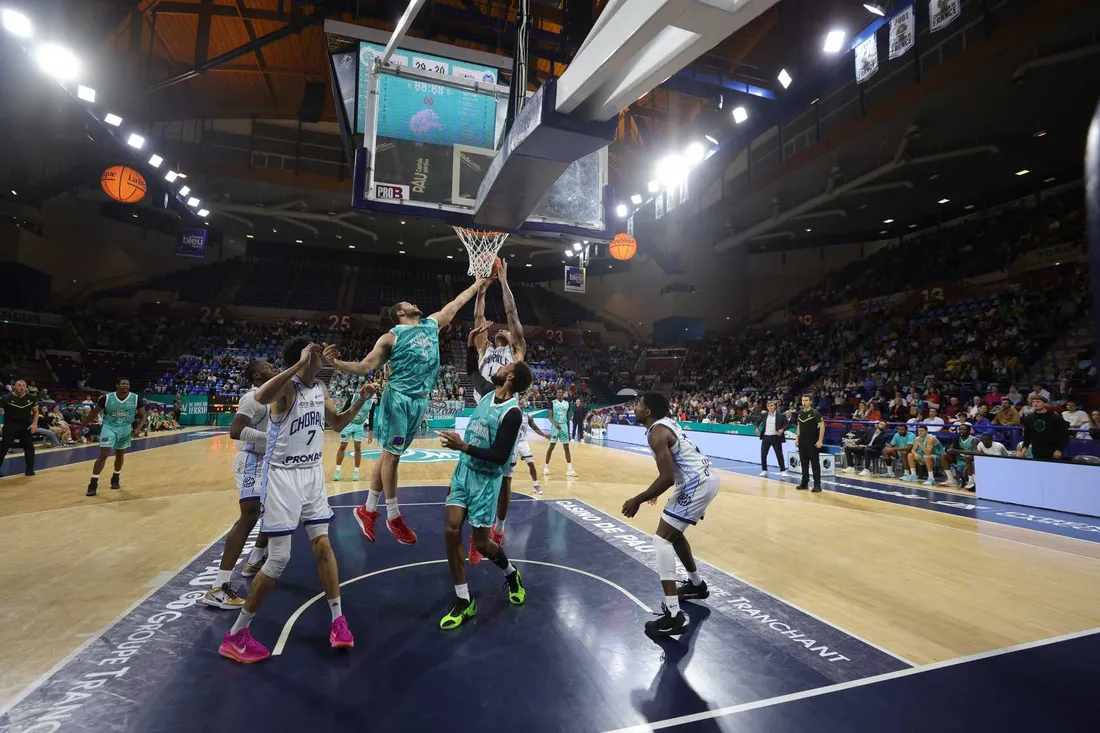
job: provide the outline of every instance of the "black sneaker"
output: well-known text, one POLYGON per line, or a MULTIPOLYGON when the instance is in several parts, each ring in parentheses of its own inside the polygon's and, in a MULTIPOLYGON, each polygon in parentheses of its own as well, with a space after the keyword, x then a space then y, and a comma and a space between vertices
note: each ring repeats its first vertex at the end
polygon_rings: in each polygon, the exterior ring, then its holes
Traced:
POLYGON ((36 475, 36 471, 30 470, 25 472, 25 476, 30 477, 32 477, 36 475))
POLYGON ((96 496, 98 487, 98 479, 92 478, 89 482, 86 493, 86 496, 93 497, 91 496, 96 496))
POLYGON ((518 568, 505 578, 505 584, 508 594, 509 602, 513 605, 522 605, 525 601, 526 594, 518 568))
POLYGON ((806 490, 809 488, 808 485, 805 485, 801 484, 797 486, 797 490, 806 490))
POLYGON ((678 612, 676 616, 672 616, 668 608, 662 602, 662 614, 659 614, 657 619, 650 621, 645 624, 645 631, 648 635, 662 637, 682 634, 686 630, 687 620, 682 610, 678 612))
POLYGON ((690 579, 681 581, 677 589, 677 595, 682 600, 686 600, 705 599, 709 597, 709 590, 705 581, 701 581, 698 585, 693 584, 690 579))
POLYGON ((822 487, 819 485, 815 485, 811 491, 811 493, 818 493, 822 491, 822 487))
POLYGON ((120 476, 117 474, 112 474, 110 484, 110 488, 117 490, 121 488, 120 483, 120 476))

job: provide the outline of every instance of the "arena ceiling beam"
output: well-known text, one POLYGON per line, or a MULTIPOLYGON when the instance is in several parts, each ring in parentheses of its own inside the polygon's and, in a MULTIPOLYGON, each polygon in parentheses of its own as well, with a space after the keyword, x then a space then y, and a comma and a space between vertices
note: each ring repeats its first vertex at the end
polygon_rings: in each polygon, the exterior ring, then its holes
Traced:
MULTIPOLYGON (((156 92, 186 81, 217 67, 252 53, 274 42, 299 33, 305 29, 322 22, 332 11, 322 7, 316 7, 310 15, 301 17, 279 29, 201 63, 196 63, 194 68, 155 83, 145 89, 146 94, 156 92)), ((229 8, 236 14, 236 8, 229 8)))
MULTIPOLYGON (((233 18, 238 17, 238 8, 231 6, 210 4, 208 7, 192 2, 172 1, 174 2, 159 2, 153 9, 158 15, 174 15, 197 16, 207 13, 213 17, 226 17, 233 18)), ((294 17, 292 13, 286 11, 254 9, 245 7, 243 13, 243 17, 248 20, 254 20, 278 22, 288 22, 294 17)))
MULTIPOLYGON (((256 43, 257 37, 251 20, 245 18, 245 12, 247 9, 244 4, 244 0, 235 0, 235 4, 239 15, 249 39, 250 43, 256 43)), ((269 74, 263 74, 262 77, 270 99, 273 105, 277 105, 277 99, 273 83, 269 74)), ((266 70, 267 65, 262 48, 257 48, 254 52, 258 69, 262 72, 266 70)))

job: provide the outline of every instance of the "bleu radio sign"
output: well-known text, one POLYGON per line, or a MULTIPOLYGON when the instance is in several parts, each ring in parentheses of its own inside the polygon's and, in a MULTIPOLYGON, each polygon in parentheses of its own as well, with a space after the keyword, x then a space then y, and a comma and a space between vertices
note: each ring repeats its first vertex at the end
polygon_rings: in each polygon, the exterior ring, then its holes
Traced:
POLYGON ((176 246, 175 253, 178 256, 197 258, 204 258, 208 234, 207 229, 182 229, 179 233, 176 246))

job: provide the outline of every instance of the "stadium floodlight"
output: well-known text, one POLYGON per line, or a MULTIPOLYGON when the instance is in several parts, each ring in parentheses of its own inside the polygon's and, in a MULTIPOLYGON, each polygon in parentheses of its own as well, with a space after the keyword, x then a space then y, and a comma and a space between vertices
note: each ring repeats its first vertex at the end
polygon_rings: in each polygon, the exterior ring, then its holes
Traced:
POLYGON ((52 43, 47 43, 38 47, 34 52, 35 60, 42 71, 60 81, 72 81, 79 77, 81 70, 80 60, 70 51, 62 46, 52 43))
POLYGON ((630 199, 632 204, 636 206, 641 204, 643 200, 642 196, 639 194, 633 194, 630 199))
POLYGON ((187 199, 187 205, 193 208, 198 207, 200 203, 200 200, 194 197, 187 199))
POLYGON ((121 117, 112 113, 108 113, 104 118, 103 121, 107 124, 112 126, 119 127, 123 121, 121 117))
POLYGON ((573 250, 578 252, 582 250, 582 246, 579 242, 575 242, 574 244, 573 242, 573 250))
POLYGON ((1030 170, 1026 169, 1021 169, 1014 174, 1017 176, 1022 176, 1026 175, 1030 173, 1030 170))
POLYGON ((733 118, 736 124, 740 124, 746 121, 748 116, 745 108, 740 106, 735 108, 732 112, 733 118))
POLYGON ((32 23, 27 16, 13 9, 5 8, 0 11, 0 19, 4 28, 10 33, 15 36, 27 38, 32 36, 34 31, 32 23))
POLYGON ((658 181, 649 181, 647 185, 647 189, 649 193, 657 193, 660 189, 660 185, 658 181))
POLYGON ((864 3, 863 6, 867 11, 877 16, 881 17, 885 17, 885 11, 882 6, 872 3, 864 3))
POLYGON ((964 210, 972 210, 976 207, 972 204, 967 204, 969 205, 964 206, 964 210))
POLYGON ((184 185, 179 191, 179 195, 185 197, 189 195, 191 190, 188 186, 184 185))
POLYGON ((145 139, 140 135, 136 133, 132 133, 127 140, 127 144, 131 147, 137 149, 141 149, 145 143, 145 139))
POLYGON ((656 177, 662 187, 667 189, 675 187, 687 179, 689 169, 687 164, 681 156, 676 154, 670 154, 661 160, 657 166, 656 177))
POLYGON ((777 79, 784 89, 789 88, 789 87, 793 81, 793 79, 787 70, 784 68, 778 73, 777 79))
POLYGON ((204 218, 208 217, 210 213, 209 210, 205 209, 200 209, 197 213, 200 217, 204 218))
POLYGON ((700 141, 694 141, 688 145, 685 154, 688 163, 693 166, 698 164, 703 161, 706 153, 706 148, 700 141))
POLYGON ((812 228, 806 228, 805 231, 806 233, 810 233, 812 232, 812 228))
POLYGON ((174 182, 178 178, 178 174, 175 171, 169 170, 165 176, 165 180, 170 183, 174 182))
POLYGON ((177 176, 181 179, 186 179, 187 177, 187 175, 183 173, 179 172, 181 173, 177 173, 177 176))
POLYGON ((835 54, 842 50, 846 36, 845 30, 832 30, 827 35, 824 44, 823 49, 825 53, 835 54))
POLYGON ((896 221, 892 218, 888 218, 883 220, 884 225, 885 224, 890 224, 896 221))
POLYGON ((939 204, 945 204, 949 202, 951 200, 948 198, 942 198, 936 202, 939 204))
POLYGON ((154 168, 159 168, 163 161, 162 157, 156 154, 153 154, 147 163, 154 168))
POLYGON ((299 244, 302 244, 303 242, 304 241, 300 239, 296 239, 295 242, 299 244))
POLYGON ((250 234, 246 234, 246 238, 249 239, 254 239, 254 235, 250 234))
POLYGON ((565 256, 568 257, 572 257, 574 252, 568 249, 566 250, 565 251, 565 256))
POLYGON ((94 103, 96 99, 96 93, 95 89, 82 85, 78 85, 77 93, 78 98, 89 103, 94 103))
POLYGON ((629 212, 628 207, 624 204, 618 204, 616 207, 616 215, 620 218, 625 218, 629 212))
POLYGON ((718 145, 720 143, 719 142, 716 138, 711 135, 707 134, 708 135, 704 135, 705 139, 714 145, 718 145))

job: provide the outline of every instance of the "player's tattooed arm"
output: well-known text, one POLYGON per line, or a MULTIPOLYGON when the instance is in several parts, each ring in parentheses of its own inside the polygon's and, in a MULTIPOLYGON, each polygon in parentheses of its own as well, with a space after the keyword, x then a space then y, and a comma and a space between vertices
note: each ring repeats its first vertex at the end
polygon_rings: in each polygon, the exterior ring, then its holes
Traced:
POLYGON ((623 504, 622 513, 628 517, 633 517, 642 503, 655 499, 674 485, 675 479, 675 466, 670 447, 672 436, 669 430, 661 425, 650 430, 649 444, 657 463, 659 474, 647 490, 628 500, 623 504))
POLYGON ((440 329, 450 324, 459 311, 474 297, 480 288, 488 286, 489 278, 480 278, 439 311, 431 315, 430 318, 435 321, 440 329))
POLYGON ((481 287, 478 288, 475 303, 474 324, 474 328, 476 335, 474 339, 474 346, 476 347, 479 361, 482 357, 488 344, 488 338, 487 331, 483 329, 479 330, 485 323, 486 293, 491 280, 486 279, 481 287))
POLYGON ((526 344, 522 325, 519 318, 516 302, 507 280, 507 260, 503 258, 498 275, 498 279, 502 287, 504 304, 514 358, 517 362, 523 360, 526 352, 526 344))
POLYGON ((392 332, 387 332, 380 337, 370 353, 360 361, 356 362, 346 361, 339 359, 339 348, 333 345, 326 345, 323 354, 325 361, 331 363, 337 369, 348 374, 365 375, 380 368, 389 361, 391 351, 396 338, 392 332))

